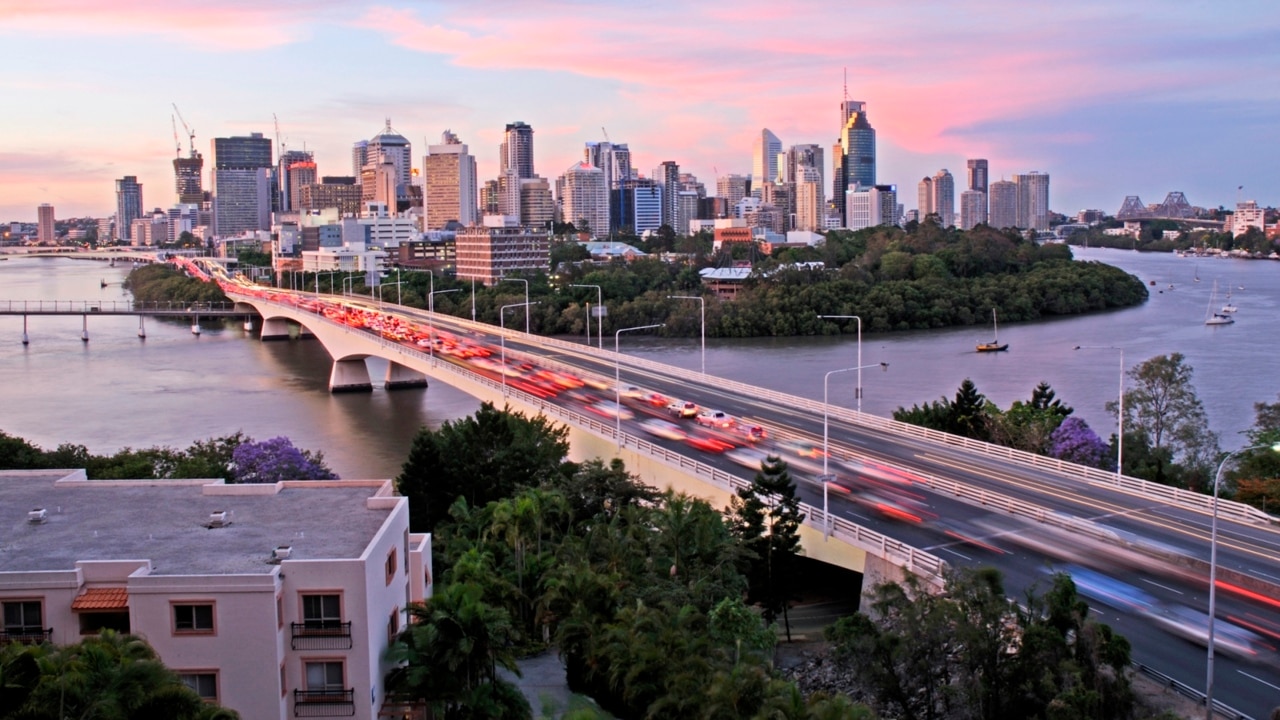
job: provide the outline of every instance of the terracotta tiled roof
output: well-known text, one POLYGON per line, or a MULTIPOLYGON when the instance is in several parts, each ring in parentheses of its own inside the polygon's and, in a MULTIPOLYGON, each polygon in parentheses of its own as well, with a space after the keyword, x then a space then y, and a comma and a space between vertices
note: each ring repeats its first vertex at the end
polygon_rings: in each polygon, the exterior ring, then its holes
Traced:
POLYGON ((128 591, 124 588, 88 588, 75 598, 70 609, 74 611, 124 610, 128 608, 128 591))

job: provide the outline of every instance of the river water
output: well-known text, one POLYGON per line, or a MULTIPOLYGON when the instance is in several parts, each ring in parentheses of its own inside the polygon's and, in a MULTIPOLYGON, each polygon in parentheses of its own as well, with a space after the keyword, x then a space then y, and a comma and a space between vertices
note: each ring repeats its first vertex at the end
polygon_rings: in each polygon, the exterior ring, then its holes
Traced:
MULTIPOLYGON (((437 382, 428 389, 333 395, 327 392, 330 358, 316 341, 261 343, 235 323, 205 327, 197 338, 185 322, 146 319, 146 340, 137 338, 138 320, 130 317, 93 317, 89 324, 90 342, 80 342, 81 318, 30 318, 28 347, 21 344, 22 318, 0 316, 0 430, 50 449, 64 442, 86 445, 94 454, 161 445, 184 448, 194 441, 241 431, 259 440, 284 435, 300 447, 323 451, 330 466, 344 478, 379 478, 396 476, 417 430, 470 414, 479 406, 473 398, 437 382)), ((1120 353, 1110 350, 1072 350, 1077 344, 1122 347, 1127 366, 1159 354, 1182 352, 1194 370, 1193 382, 1225 449, 1243 446, 1241 432, 1252 425, 1254 402, 1275 402, 1280 388, 1273 357, 1280 331, 1280 262, 1189 258, 1104 249, 1077 251, 1077 258, 1103 261, 1157 282, 1146 305, 1120 311, 1033 323, 1000 325, 1000 341, 1009 343, 1009 352, 978 355, 973 345, 992 339, 990 326, 863 336, 862 363, 889 362, 888 370, 863 370, 863 411, 876 414, 951 395, 966 377, 1001 407, 1028 396, 1038 382, 1045 381, 1104 437, 1115 429, 1103 406, 1119 392, 1120 353), (1213 327, 1202 325, 1216 279, 1220 306, 1229 286, 1239 311, 1235 325, 1213 327)), ((825 372, 856 365, 857 343, 851 335, 837 338, 770 338, 708 341, 706 363, 710 374, 821 400, 825 372)), ((11 258, 0 263, 0 303, 7 300, 122 300, 128 297, 118 284, 129 269, 86 260, 11 258)), ((623 335, 622 351, 692 369, 699 366, 699 342, 623 335)), ((856 372, 831 376, 831 403, 853 407, 856 372)), ((371 376, 381 378, 383 365, 371 359, 371 376)))

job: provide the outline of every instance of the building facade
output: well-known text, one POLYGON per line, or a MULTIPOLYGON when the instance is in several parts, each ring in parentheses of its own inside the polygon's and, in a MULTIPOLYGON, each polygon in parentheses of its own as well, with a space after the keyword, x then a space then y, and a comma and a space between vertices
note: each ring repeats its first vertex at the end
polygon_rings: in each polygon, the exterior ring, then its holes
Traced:
POLYGON ((412 173, 412 148, 409 140, 392 129, 389 118, 387 118, 384 129, 368 141, 365 163, 366 168, 370 163, 380 164, 387 162, 394 164, 394 188, 396 201, 409 199, 412 173))
POLYGON ((717 196, 722 199, 727 210, 725 215, 729 215, 747 194, 748 177, 738 174, 729 174, 717 178, 717 196))
POLYGON ((851 230, 856 230, 885 225, 894 225, 898 222, 896 185, 878 185, 866 187, 856 184, 846 192, 845 207, 848 214, 845 226, 851 230))
POLYGON ((937 214, 940 226, 944 228, 953 227, 955 223, 955 194, 954 179, 947 169, 942 169, 933 176, 931 187, 933 194, 932 206, 933 212, 937 214))
POLYGON ((463 280, 474 279, 487 286, 495 284, 507 276, 531 272, 548 272, 550 264, 550 234, 544 229, 534 229, 517 225, 505 225, 497 226, 488 224, 484 226, 472 226, 458 232, 455 240, 456 266, 456 277, 463 280))
POLYGON ((359 213, 363 202, 363 190, 354 177, 342 176, 323 177, 321 182, 301 186, 299 212, 312 212, 335 207, 343 215, 359 213))
POLYGON ((441 230, 450 222, 457 222, 465 226, 475 225, 478 220, 477 212, 479 205, 476 164, 475 158, 469 154, 469 148, 447 129, 442 135, 441 143, 429 146, 423 162, 425 212, 425 230, 441 230))
POLYGON ((178 204, 198 204, 204 201, 203 182, 203 158, 201 154, 193 151, 188 158, 175 158, 173 162, 175 177, 175 187, 178 204))
POLYGON ((394 496, 391 482, 345 481, 231 485, 207 481, 88 481, 81 470, 70 475, 0 475, 0 493, 16 507, 31 508, 26 521, 6 525, 4 542, 22 544, 29 551, 0 555, 0 594, 6 638, 70 644, 107 629, 144 636, 164 663, 200 694, 249 718, 290 718, 330 714, 373 720, 387 697, 384 679, 393 666, 385 652, 406 621, 405 607, 431 595, 430 537, 409 532, 407 498, 394 496))
POLYGON ((865 102, 844 100, 840 106, 842 126, 840 137, 833 150, 833 202, 841 217, 845 214, 843 205, 848 188, 856 183, 868 188, 876 184, 876 142, 875 131, 869 123, 865 102))
POLYGON ((624 143, 616 144, 607 141, 603 142, 589 142, 584 145, 584 160, 590 164, 601 169, 604 173, 607 188, 611 191, 619 188, 623 182, 631 179, 633 175, 629 146, 624 143))
POLYGON ((574 224, 580 232, 588 230, 596 236, 607 235, 610 227, 610 211, 609 192, 605 185, 604 174, 601 169, 584 162, 573 164, 562 176, 560 186, 561 190, 560 205, 564 222, 574 224))
POLYGON ((967 231, 973 229, 976 225, 987 223, 987 210, 986 193, 971 189, 961 193, 960 229, 967 231))
POLYGON ((239 235, 247 231, 270 229, 272 148, 271 141, 259 133, 252 133, 248 136, 212 139, 214 214, 214 234, 223 237, 239 235))
POLYGON ((500 147, 500 160, 499 177, 511 172, 519 179, 535 177, 533 137, 533 128, 520 120, 506 125, 504 133, 504 139, 500 147))
POLYGON ((316 183, 317 169, 314 160, 314 155, 311 151, 289 150, 281 153, 276 170, 276 195, 275 210, 279 212, 296 212, 299 207, 301 185, 316 183))
POLYGON ((37 213, 37 241, 42 244, 53 244, 56 237, 55 214, 54 208, 51 204, 45 203, 38 206, 37 213))
POLYGON ((662 204, 661 209, 660 225, 667 225, 675 229, 678 223, 677 218, 678 199, 681 186, 679 165, 674 161, 663 161, 654 172, 654 179, 661 187, 662 204))
POLYGON ((1017 228, 1030 229, 1040 232, 1047 232, 1049 228, 1049 174, 1035 171, 1025 174, 1018 174, 1013 177, 1017 188, 1017 228))
POLYGON ((780 172, 785 172, 785 168, 780 168, 782 156, 782 144, 778 137, 768 129, 763 128, 753 148, 753 159, 751 183, 751 193, 758 197, 760 188, 766 183, 772 182, 779 177, 780 172))
POLYGON ((1014 228, 1018 226, 1018 187, 1014 182, 1002 180, 990 183, 989 187, 990 191, 988 202, 988 224, 994 228, 999 229, 1014 228))
POLYGON ((143 212, 143 205, 142 184, 138 183, 136 176, 126 176, 116 181, 117 209, 116 215, 121 234, 120 239, 127 241, 132 240, 132 222, 141 217, 143 212))
POLYGON ((556 206, 550 183, 546 178, 536 177, 521 179, 519 183, 519 215, 521 224, 527 227, 540 229, 545 228, 549 230, 555 217, 556 206))

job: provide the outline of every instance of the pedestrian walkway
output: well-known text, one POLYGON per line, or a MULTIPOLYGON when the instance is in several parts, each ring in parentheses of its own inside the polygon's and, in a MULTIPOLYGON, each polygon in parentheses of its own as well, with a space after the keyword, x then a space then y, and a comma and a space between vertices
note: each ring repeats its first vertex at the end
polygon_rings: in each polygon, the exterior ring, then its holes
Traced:
MULTIPOLYGON (((568 687, 565 668, 555 649, 517 661, 523 677, 516 678, 504 670, 499 670, 500 676, 519 687, 533 710, 534 717, 540 720, 559 720, 568 710, 596 706, 590 699, 574 694, 568 687)), ((596 717, 607 718, 611 716, 598 709, 596 717)))

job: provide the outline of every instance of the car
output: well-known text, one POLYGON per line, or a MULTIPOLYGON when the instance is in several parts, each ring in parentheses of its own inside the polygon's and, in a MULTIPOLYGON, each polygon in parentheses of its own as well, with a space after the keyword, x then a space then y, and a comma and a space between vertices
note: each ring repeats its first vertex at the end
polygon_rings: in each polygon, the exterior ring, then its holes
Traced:
POLYGON ((631 410, 612 401, 608 400, 604 400, 587 406, 586 410, 595 414, 612 419, 630 420, 634 418, 634 414, 631 410))
POLYGON ((759 425, 738 424, 735 429, 742 438, 752 443, 759 442, 765 440, 768 436, 767 432, 763 426, 759 425))
POLYGON ((721 411, 711 410, 707 409, 696 414, 696 422, 700 425, 708 427, 727 428, 732 427, 736 422, 733 417, 721 411))
POLYGON ((626 386, 619 393, 621 398, 633 400, 642 398, 646 395, 646 391, 636 386, 626 386))
POLYGON ((753 447, 742 447, 726 452, 725 457, 730 460, 749 469, 757 472, 761 471, 763 463, 768 456, 766 452, 753 447))
POLYGON ((722 439, 709 434, 701 433, 690 433, 686 439, 685 442, 692 447, 705 452, 720 453, 734 449, 734 445, 722 439))
POLYGON ((692 418, 698 415, 699 409, 697 405, 690 401, 685 401, 677 400, 668 404, 667 409, 674 417, 681 418, 692 418))
POLYGON ((674 423, 664 420, 656 418, 652 418, 639 423, 639 427, 648 433, 657 437, 665 439, 678 441, 686 439, 687 435, 683 429, 674 423))

